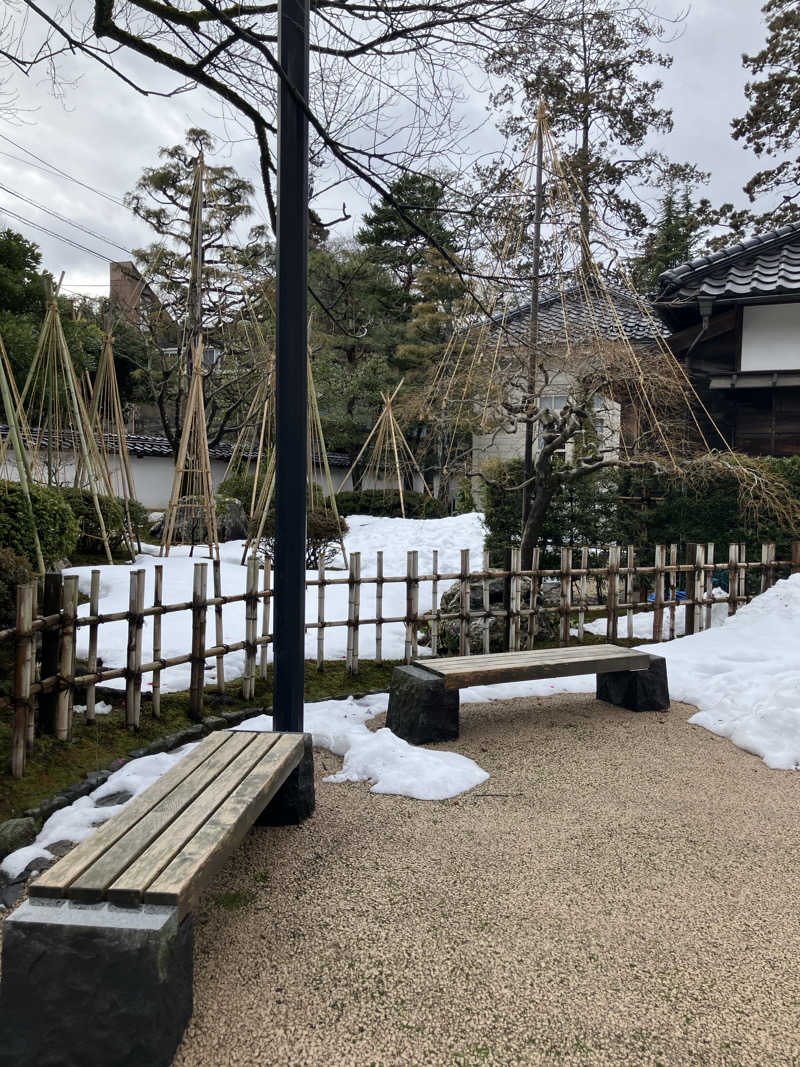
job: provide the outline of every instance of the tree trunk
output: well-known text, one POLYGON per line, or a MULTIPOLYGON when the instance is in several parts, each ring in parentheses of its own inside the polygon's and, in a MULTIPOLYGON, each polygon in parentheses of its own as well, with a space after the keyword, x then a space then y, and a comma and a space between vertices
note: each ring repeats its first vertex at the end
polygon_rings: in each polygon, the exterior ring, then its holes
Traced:
POLYGON ((533 552, 556 487, 546 483, 540 483, 538 481, 534 483, 527 516, 523 528, 521 544, 522 569, 529 569, 532 564, 533 552))

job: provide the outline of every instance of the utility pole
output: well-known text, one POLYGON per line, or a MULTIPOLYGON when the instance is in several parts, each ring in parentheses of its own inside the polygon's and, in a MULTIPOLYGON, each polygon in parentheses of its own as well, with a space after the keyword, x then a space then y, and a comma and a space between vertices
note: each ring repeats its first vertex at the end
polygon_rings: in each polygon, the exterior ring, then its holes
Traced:
POLYGON ((276 344, 276 499, 274 653, 274 730, 296 732, 303 731, 307 445, 307 276, 308 254, 308 121, 301 102, 308 100, 309 70, 309 0, 278 0, 278 38, 279 62, 286 77, 280 79, 278 110, 277 267, 276 344))
MULTIPOLYGON (((529 344, 526 406, 530 407, 535 396, 536 385, 538 335, 538 312, 540 293, 540 267, 541 227, 543 204, 543 138, 544 104, 540 99, 537 112, 537 136, 535 192, 530 314, 529 321, 529 344)), ((534 425, 528 416, 525 426, 524 478, 528 483, 533 474, 534 440, 534 425)), ((526 484, 523 490, 522 521, 524 526, 528 516, 532 497, 531 485, 526 484)), ((530 566, 531 560, 523 560, 524 568, 530 566)))

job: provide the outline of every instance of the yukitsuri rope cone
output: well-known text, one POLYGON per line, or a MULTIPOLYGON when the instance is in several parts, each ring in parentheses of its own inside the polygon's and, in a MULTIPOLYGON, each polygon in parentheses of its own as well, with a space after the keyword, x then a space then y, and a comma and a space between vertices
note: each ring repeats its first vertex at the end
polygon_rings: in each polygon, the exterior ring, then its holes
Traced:
POLYGON ((0 398, 7 428, 6 439, 0 439, 0 478, 19 482, 25 503, 25 508, 33 529, 34 549, 38 571, 43 575, 45 568, 30 492, 30 487, 32 480, 29 456, 32 448, 29 434, 20 405, 20 400, 9 359, 0 335, 0 398), (13 451, 13 466, 10 458, 13 451))
MULTIPOLYGON (((271 375, 264 379, 263 391, 257 394, 254 403, 263 396, 260 407, 262 413, 258 445, 249 530, 249 534, 243 550, 242 564, 251 548, 258 546, 263 535, 275 491, 274 402, 274 393, 270 387, 272 379, 271 375)), ((339 516, 317 400, 310 355, 307 354, 308 395, 307 432, 307 484, 310 509, 330 511, 334 517, 338 530, 338 540, 345 567, 347 563, 341 520, 339 516), (314 462, 317 457, 322 461, 325 486, 319 486, 314 477, 314 462)), ((247 466, 248 453, 238 441, 229 467, 230 471, 236 457, 239 470, 247 466)))
MULTIPOLYGON (((759 459, 734 453, 695 389, 684 367, 670 350, 664 328, 636 288, 618 252, 613 234, 607 235, 571 171, 561 159, 551 135, 544 107, 540 107, 536 125, 517 173, 505 216, 498 213, 492 260, 482 274, 496 280, 468 297, 417 413, 447 423, 445 466, 453 464, 460 442, 480 434, 487 449, 503 433, 513 433, 532 422, 535 436, 559 438, 571 416, 585 427, 582 455, 574 460, 575 476, 609 467, 630 466, 668 473, 700 488, 725 475, 735 480, 741 506, 747 514, 768 513, 789 527, 798 525, 800 513, 784 480, 759 459), (531 212, 531 190, 535 180, 537 141, 544 148, 544 251, 547 286, 533 284, 522 253, 531 212), (594 411, 607 400, 629 419, 604 441, 593 435, 594 411), (589 223, 609 254, 600 263, 585 229, 589 223), (525 304, 538 291, 534 330, 525 304), (551 407, 554 396, 566 393, 564 411, 551 407)), ((568 438, 575 441, 574 424, 568 438)))
POLYGON ((108 562, 113 562, 107 531, 99 499, 99 495, 114 496, 113 488, 93 434, 83 394, 62 328, 56 296, 51 289, 48 293, 46 312, 36 352, 20 397, 20 410, 24 412, 32 443, 31 471, 34 479, 50 486, 71 486, 89 491, 97 519, 99 534, 108 562))
POLYGON ((114 361, 113 338, 109 321, 107 321, 102 350, 92 391, 89 412, 90 423, 108 479, 114 487, 115 495, 122 500, 130 545, 141 551, 141 544, 133 524, 131 514, 131 502, 137 500, 127 443, 127 430, 123 414, 114 361))
POLYGON ((192 372, 172 488, 165 519, 160 552, 161 556, 168 556, 178 528, 185 540, 187 529, 193 550, 196 543, 207 543, 209 550, 209 557, 219 559, 219 546, 214 493, 211 472, 203 390, 202 337, 197 337, 192 346, 192 372))
POLYGON ((353 482, 353 489, 371 479, 375 487, 381 479, 385 488, 389 489, 389 482, 395 479, 399 492, 402 518, 405 518, 404 482, 406 477, 415 474, 421 479, 423 489, 429 496, 433 496, 394 413, 393 404, 403 384, 402 379, 392 393, 381 393, 384 404, 382 411, 352 465, 345 475, 339 487, 339 492, 354 472, 363 456, 368 453, 369 457, 365 465, 353 482))

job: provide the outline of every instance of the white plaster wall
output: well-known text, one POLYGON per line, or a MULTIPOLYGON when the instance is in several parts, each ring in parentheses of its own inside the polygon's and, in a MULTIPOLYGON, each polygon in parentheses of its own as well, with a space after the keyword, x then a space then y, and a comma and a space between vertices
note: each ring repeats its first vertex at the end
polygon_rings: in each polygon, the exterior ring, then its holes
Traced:
POLYGON ((744 307, 743 314, 741 363, 741 371, 775 371, 800 369, 800 303, 744 307))

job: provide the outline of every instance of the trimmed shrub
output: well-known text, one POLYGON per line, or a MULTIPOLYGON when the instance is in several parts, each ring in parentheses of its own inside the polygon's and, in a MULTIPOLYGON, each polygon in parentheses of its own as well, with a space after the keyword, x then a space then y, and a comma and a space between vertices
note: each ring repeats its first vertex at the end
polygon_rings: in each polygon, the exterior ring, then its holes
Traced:
MULTIPOLYGON (((62 558, 67 558, 74 552, 78 537, 78 523, 72 510, 58 488, 31 485, 31 500, 43 556, 46 565, 62 558)), ((36 566, 34 542, 35 531, 27 510, 23 492, 18 482, 1 481, 0 486, 0 546, 10 548, 36 566)))
POLYGON ((245 514, 249 515, 250 511, 253 488, 255 479, 254 475, 239 473, 224 479, 217 488, 216 494, 218 498, 232 498, 239 501, 244 510, 245 514))
MULTIPOLYGON (((65 488, 60 491, 74 513, 78 523, 78 535, 77 548, 79 552, 92 553, 102 549, 102 539, 95 505, 90 491, 76 488, 65 488)), ((125 542, 126 519, 123 501, 115 497, 98 494, 98 500, 111 551, 118 551, 125 542)))
MULTIPOLYGON (((350 515, 359 514, 388 517, 401 517, 402 513, 399 489, 383 490, 361 490, 339 493, 336 497, 337 507, 341 515, 350 515)), ((447 515, 447 508, 445 504, 423 493, 403 490, 406 518, 440 518, 447 515)))
MULTIPOLYGON (((339 528, 332 512, 321 509, 308 511, 307 519, 306 562, 307 569, 317 569, 323 560, 326 566, 333 562, 340 550, 339 541, 339 528)), ((262 556, 269 556, 274 559, 275 535, 275 513, 272 508, 266 518, 263 536, 260 543, 259 550, 262 556)), ((341 518, 341 531, 343 536, 348 530, 347 522, 341 518)))
POLYGON ((16 586, 32 581, 33 573, 28 560, 11 549, 2 547, 0 551, 0 627, 14 626, 16 618, 16 586))

